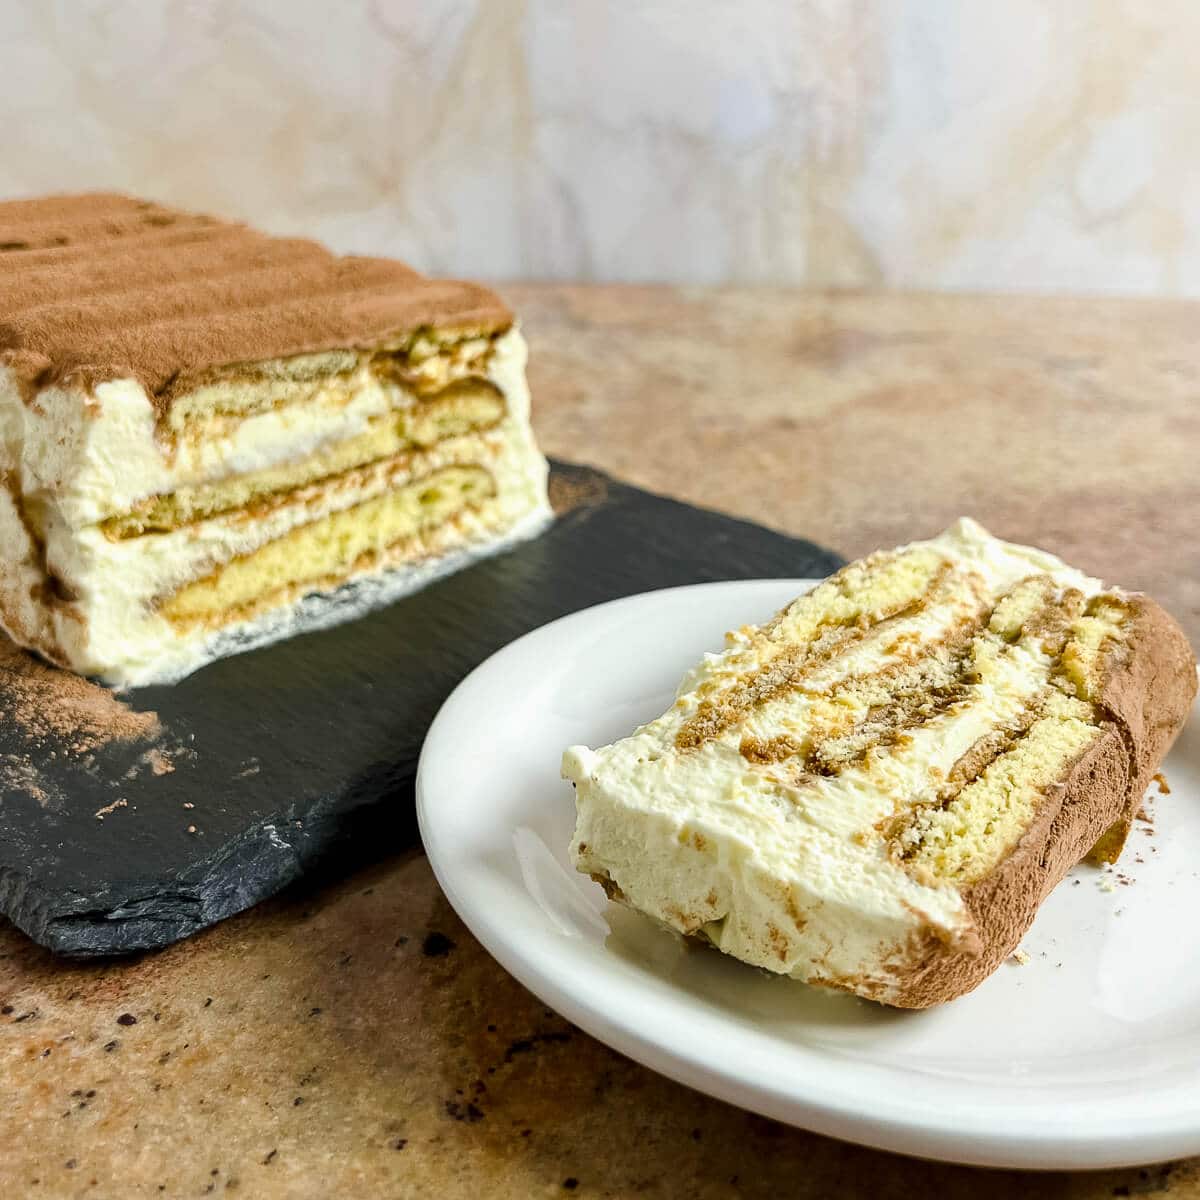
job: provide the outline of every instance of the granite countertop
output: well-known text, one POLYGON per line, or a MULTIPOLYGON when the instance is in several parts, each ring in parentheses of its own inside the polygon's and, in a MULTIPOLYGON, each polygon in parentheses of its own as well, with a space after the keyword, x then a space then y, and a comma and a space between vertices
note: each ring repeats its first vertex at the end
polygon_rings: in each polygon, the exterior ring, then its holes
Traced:
MULTIPOLYGON (((487 1196, 728 1196, 1029 1197, 1200 1196, 1200 1160, 1089 1174, 1029 1175, 929 1164, 838 1143, 744 1113, 663 1079, 606 1049, 545 1008, 492 962, 455 917, 417 846, 342 883, 292 893, 159 954, 114 965, 60 964, 7 926, 0 932, 0 1194, 4 1196, 487 1196)), ((808 536, 849 556, 933 532, 968 511, 1003 536, 1045 545, 1092 572, 1154 593, 1200 641, 1200 542, 1196 538, 1200 308, 1188 303, 519 285, 505 289, 525 318, 539 431, 547 452, 597 465, 637 483, 808 536)))

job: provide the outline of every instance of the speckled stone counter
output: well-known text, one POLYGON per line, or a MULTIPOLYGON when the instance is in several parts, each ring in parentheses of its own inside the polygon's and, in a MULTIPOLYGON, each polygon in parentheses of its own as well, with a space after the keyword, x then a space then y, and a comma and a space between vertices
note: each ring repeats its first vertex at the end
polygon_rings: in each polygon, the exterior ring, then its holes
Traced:
MULTIPOLYGON (((451 913, 418 846, 349 880, 291 894, 158 955, 109 966, 59 964, 10 928, 0 929, 0 1196, 174 1196, 765 1197, 858 1194, 889 1198, 1200 1196, 1200 1160, 1095 1174, 1023 1175, 923 1163, 822 1139, 733 1109, 653 1075, 572 1029, 497 968, 451 913)), ((601 466, 638 483, 815 538, 850 556, 934 531, 968 511, 1003 536, 1046 545, 1094 573, 1154 592, 1200 641, 1200 475, 1194 465, 1200 445, 1200 307, 1183 303, 525 286, 505 289, 526 319, 539 431, 548 452, 601 466)))

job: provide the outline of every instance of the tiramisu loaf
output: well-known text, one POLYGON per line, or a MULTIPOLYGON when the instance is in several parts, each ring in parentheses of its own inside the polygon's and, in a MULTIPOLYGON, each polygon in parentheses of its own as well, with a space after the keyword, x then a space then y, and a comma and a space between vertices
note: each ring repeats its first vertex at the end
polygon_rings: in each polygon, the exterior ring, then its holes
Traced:
POLYGON ((525 348, 511 313, 493 293, 474 284, 431 280, 392 260, 335 256, 313 242, 270 237, 236 224, 114 195, 77 195, 0 204, 0 605, 0 622, 15 640, 70 668, 119 684, 176 679, 211 658, 356 614, 540 528, 546 517, 546 464, 533 442, 524 372, 525 348))
POLYGON ((1042 551, 1000 542, 966 519, 936 539, 870 557, 846 567, 763 625, 737 630, 686 677, 670 710, 625 739, 596 751, 574 746, 564 755, 564 773, 577 787, 578 824, 571 852, 578 868, 601 882, 609 896, 756 966, 898 1006, 917 1008, 952 999, 978 985, 1017 946, 1045 896, 1087 854, 1114 860, 1153 773, 1188 715, 1196 688, 1196 665, 1180 628, 1150 598, 1109 589, 1042 551))

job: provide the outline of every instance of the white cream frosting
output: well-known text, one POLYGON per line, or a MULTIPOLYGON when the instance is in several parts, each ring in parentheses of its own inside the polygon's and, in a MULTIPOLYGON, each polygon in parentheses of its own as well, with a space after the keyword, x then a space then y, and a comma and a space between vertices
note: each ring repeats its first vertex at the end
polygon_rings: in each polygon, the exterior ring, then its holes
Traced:
MULTIPOLYGON (((681 752, 674 742, 681 726, 700 706, 697 687, 760 667, 752 629, 729 634, 725 651, 709 655, 685 677, 673 708, 629 737, 597 751, 575 745, 563 754, 563 775, 575 785, 578 820, 571 853, 578 870, 611 878, 629 904, 684 933, 703 931, 720 949, 755 965, 810 981, 864 980, 881 1000, 915 953, 916 935, 932 934, 952 946, 971 947, 975 930, 957 888, 920 882, 892 860, 873 827, 895 813, 897 803, 914 804, 928 796, 937 771, 944 775, 981 736, 1014 717, 1048 677, 1051 661, 1035 642, 1025 640, 997 651, 961 706, 914 729, 907 744, 869 763, 797 785, 780 766, 750 763, 738 750, 743 736, 766 738, 803 731, 817 689, 851 675, 867 676, 886 663, 886 647, 901 638, 935 644, 955 615, 954 605, 929 607, 889 625, 886 639, 868 636, 806 680, 806 686, 765 703, 716 737, 681 752)), ((965 518, 939 537, 901 550, 927 547, 975 577, 994 601, 1031 574, 1049 574, 1059 585, 1095 595, 1102 585, 1042 551, 1001 542, 965 518)), ((780 615, 784 630, 795 605, 780 615)))
POLYGON ((494 429, 444 441, 415 456, 404 474, 366 471, 362 486, 328 493, 319 504, 286 503, 253 520, 226 513, 174 531, 112 541, 94 524, 149 495, 305 458, 319 449, 364 433, 370 420, 405 401, 399 390, 362 368, 349 383, 349 399, 335 404, 320 390, 300 402, 228 422, 222 435, 168 449, 156 435, 154 406, 138 382, 126 378, 98 384, 93 400, 59 388, 42 391, 32 406, 22 403, 10 378, 0 396, 0 434, 8 475, 42 512, 46 565, 78 596, 73 604, 45 606, 36 589, 44 580, 38 553, 9 493, 0 498, 0 557, 8 566, 2 604, 13 635, 113 684, 133 685, 177 679, 218 656, 361 613, 426 584, 431 578, 540 530, 549 518, 546 462, 535 445, 529 417, 525 343, 516 328, 497 340, 487 374, 506 399, 506 416, 494 429), (479 462, 491 471, 498 491, 493 501, 426 539, 433 559, 374 572, 387 578, 302 599, 284 609, 223 629, 182 634, 154 609, 154 601, 218 564, 251 551, 294 528, 445 466, 479 462))

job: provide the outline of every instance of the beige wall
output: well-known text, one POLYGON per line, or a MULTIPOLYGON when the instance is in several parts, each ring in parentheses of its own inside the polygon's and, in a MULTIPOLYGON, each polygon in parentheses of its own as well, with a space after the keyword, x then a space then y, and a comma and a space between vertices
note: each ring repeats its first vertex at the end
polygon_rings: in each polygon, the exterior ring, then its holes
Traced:
POLYGON ((1 0, 0 88, 6 127, 0 193, 18 195, 85 186, 114 186, 253 219, 281 231, 309 231, 343 248, 392 252, 438 272, 490 276, 711 282, 728 280, 926 288, 1035 289, 1200 295, 1200 5, 1190 0, 823 0, 807 3, 778 0, 341 0, 1 0))

